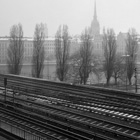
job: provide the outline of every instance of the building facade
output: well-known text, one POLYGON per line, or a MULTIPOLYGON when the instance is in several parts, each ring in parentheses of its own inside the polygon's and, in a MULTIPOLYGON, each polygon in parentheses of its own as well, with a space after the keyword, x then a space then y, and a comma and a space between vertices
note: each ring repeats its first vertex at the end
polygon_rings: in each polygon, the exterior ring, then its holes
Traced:
POLYGON ((120 32, 117 36, 116 41, 117 39, 117 53, 120 53, 121 55, 125 55, 126 51, 126 45, 127 33, 124 33, 120 32))
MULTIPOLYGON (((124 33, 120 32, 117 36, 117 53, 121 54, 122 56, 127 55, 126 52, 126 45, 127 33, 124 33)), ((139 62, 140 62, 140 37, 138 34, 137 36, 137 40, 138 44, 137 53, 136 52, 137 57, 136 61, 139 62)))
MULTIPOLYGON (((45 60, 54 60, 55 58, 55 38, 51 37, 47 38, 46 38, 44 43, 45 55, 45 60)), ((33 50, 33 38, 28 37, 24 37, 23 39, 24 43, 24 63, 31 63, 33 50)), ((0 40, 0 64, 6 64, 7 54, 7 50, 9 46, 10 42, 10 38, 8 37, 1 37, 0 40)), ((70 53, 71 55, 74 51, 78 50, 79 46, 80 46, 79 41, 80 40, 78 40, 74 38, 70 40, 70 53)))

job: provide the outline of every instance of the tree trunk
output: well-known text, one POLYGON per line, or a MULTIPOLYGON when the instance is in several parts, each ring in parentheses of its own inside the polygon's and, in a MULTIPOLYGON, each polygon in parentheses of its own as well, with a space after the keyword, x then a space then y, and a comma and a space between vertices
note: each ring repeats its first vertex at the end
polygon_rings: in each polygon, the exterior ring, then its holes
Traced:
POLYGON ((83 84, 86 85, 86 78, 84 78, 83 84))
POLYGON ((131 83, 131 79, 129 79, 129 85, 133 84, 131 83))
POLYGON ((117 77, 115 77, 115 85, 117 85, 117 77))
POLYGON ((110 78, 107 78, 106 85, 109 86, 109 84, 110 78))
POLYGON ((82 80, 83 81, 81 77, 80 84, 82 84, 82 80))

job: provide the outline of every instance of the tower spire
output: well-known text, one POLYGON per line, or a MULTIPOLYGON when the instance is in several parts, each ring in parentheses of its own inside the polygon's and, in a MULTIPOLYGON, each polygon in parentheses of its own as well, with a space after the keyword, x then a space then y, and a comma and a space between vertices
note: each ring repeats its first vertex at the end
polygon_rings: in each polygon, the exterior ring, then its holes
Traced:
POLYGON ((96 6, 96 0, 94 2, 94 19, 97 19, 96 6))
POLYGON ((91 25, 91 36, 94 37, 99 35, 100 33, 100 27, 99 23, 97 19, 96 5, 96 0, 94 0, 94 14, 93 19, 91 25))

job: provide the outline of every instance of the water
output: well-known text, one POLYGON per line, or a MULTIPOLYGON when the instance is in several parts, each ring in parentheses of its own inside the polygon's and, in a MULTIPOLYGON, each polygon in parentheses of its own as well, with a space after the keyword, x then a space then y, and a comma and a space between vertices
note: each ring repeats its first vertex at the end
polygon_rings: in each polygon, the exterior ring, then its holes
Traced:
MULTIPOLYGON (((56 80, 56 73, 55 75, 56 71, 56 64, 54 63, 48 63, 50 64, 46 64, 44 65, 43 74, 43 78, 45 79, 56 80)), ((30 64, 25 64, 22 66, 21 75, 26 76, 30 76, 31 78, 32 74, 31 72, 32 68, 32 65, 30 64)), ((8 73, 7 65, 5 64, 0 64, 0 73, 4 74, 8 73)))

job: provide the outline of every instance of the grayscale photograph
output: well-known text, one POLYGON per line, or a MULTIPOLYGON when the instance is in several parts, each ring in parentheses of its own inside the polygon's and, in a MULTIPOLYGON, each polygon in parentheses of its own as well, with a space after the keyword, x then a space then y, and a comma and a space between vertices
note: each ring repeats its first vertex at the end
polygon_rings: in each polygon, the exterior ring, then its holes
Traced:
POLYGON ((0 140, 140 140, 140 0, 0 0, 0 140))

